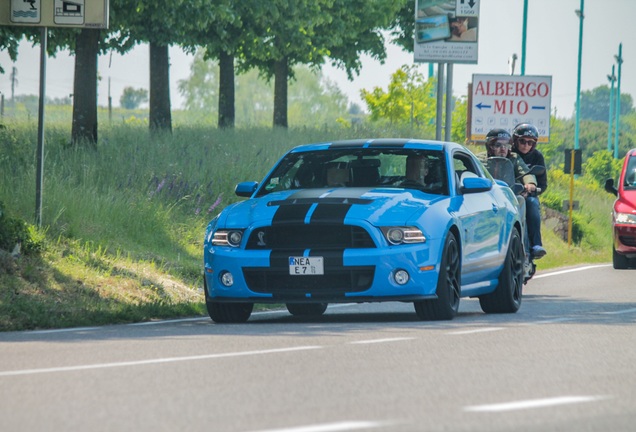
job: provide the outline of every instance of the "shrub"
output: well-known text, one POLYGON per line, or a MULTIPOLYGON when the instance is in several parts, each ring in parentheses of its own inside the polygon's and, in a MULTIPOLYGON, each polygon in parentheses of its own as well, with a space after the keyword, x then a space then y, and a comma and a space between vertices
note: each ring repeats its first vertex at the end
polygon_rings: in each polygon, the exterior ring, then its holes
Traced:
POLYGON ((3 203, 0 201, 0 249, 11 252, 15 247, 17 243, 21 245, 21 253, 26 255, 38 253, 42 250, 43 242, 43 237, 39 235, 38 231, 35 227, 31 226, 21 219, 9 217, 5 212, 3 203))

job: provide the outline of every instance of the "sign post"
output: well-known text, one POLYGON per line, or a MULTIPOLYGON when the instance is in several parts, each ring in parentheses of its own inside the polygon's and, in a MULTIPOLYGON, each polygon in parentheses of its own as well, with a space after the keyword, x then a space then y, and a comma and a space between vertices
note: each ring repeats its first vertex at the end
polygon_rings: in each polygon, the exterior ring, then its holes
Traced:
POLYGON ((0 25, 37 27, 41 27, 41 40, 39 93, 38 126, 38 139, 36 157, 37 161, 36 184, 35 223, 39 228, 42 222, 43 169, 44 147, 44 116, 46 81, 46 66, 48 35, 47 27, 90 28, 108 28, 109 14, 109 0, 10 0, 9 7, 0 7, 0 25))

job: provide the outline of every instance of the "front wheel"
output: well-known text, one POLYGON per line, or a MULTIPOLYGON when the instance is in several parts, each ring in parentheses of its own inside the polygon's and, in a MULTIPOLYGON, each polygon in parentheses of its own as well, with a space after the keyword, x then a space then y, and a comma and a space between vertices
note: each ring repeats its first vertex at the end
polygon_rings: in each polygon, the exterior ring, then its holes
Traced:
POLYGON ((459 245, 454 234, 450 231, 447 236, 442 255, 436 293, 438 299, 418 301, 414 302, 414 306, 417 316, 422 320, 451 320, 456 316, 459 306, 461 293, 461 265, 459 245))
POLYGON ((494 292, 479 297, 480 306, 485 313, 516 313, 520 307, 522 299, 522 290, 524 279, 524 252, 522 243, 519 234, 516 229, 513 229, 508 250, 502 271, 499 277, 498 285, 494 292))
POLYGON ((209 296, 207 282, 204 277, 204 290, 206 306, 208 314, 213 321, 217 323, 245 323, 249 318, 253 310, 253 303, 228 303, 213 301, 209 296))
POLYGON ((622 269, 627 269, 629 265, 629 259, 624 255, 618 253, 613 246, 612 252, 613 250, 613 268, 615 269, 624 270, 622 269))

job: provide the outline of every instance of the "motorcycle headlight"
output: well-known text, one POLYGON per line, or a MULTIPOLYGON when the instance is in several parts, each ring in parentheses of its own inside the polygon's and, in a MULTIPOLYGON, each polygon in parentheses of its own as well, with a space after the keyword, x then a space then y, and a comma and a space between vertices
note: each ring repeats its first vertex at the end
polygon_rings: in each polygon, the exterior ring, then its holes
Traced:
POLYGON ((420 243, 424 243, 426 239, 421 230, 415 227, 382 227, 381 229, 385 237, 390 244, 394 245, 405 244, 420 243))
POLYGON ((224 230, 222 229, 215 232, 212 239, 212 245, 217 246, 222 246, 239 247, 243 236, 243 230, 224 230))

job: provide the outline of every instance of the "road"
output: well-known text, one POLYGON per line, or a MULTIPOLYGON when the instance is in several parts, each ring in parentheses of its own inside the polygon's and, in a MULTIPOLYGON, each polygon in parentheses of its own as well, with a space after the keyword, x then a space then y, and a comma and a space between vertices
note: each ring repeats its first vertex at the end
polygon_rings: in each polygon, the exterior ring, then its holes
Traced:
POLYGON ((475 299, 462 299, 459 316, 448 322, 418 322, 411 304, 331 305, 322 318, 300 319, 283 312, 256 313, 243 325, 218 325, 201 318, 130 325, 0 334, 0 427, 2 431, 204 431, 243 432, 428 431, 636 431, 636 271, 615 271, 607 264, 540 273, 525 287, 523 305, 516 315, 484 315, 475 299))

